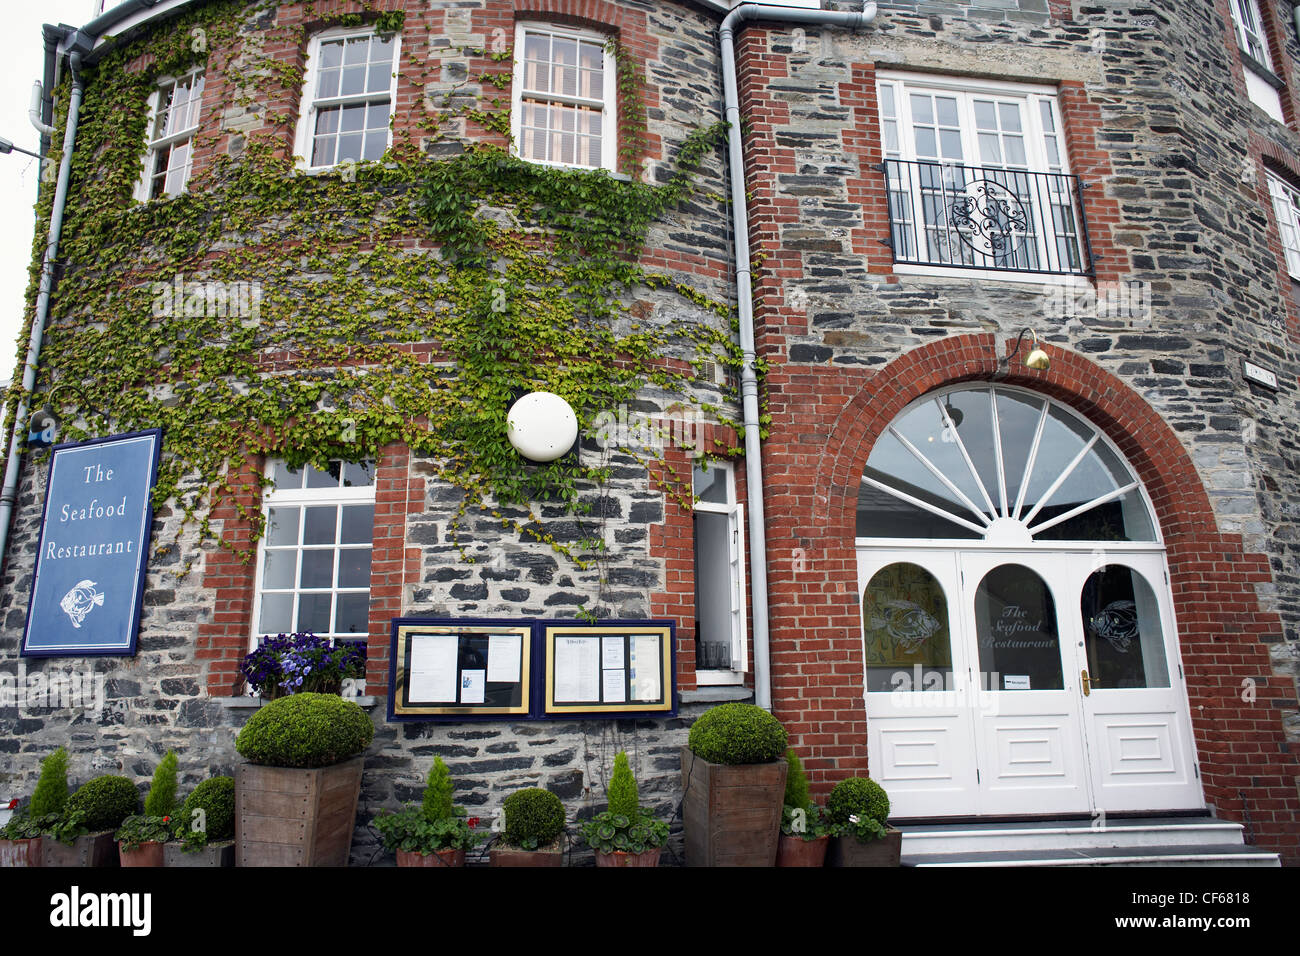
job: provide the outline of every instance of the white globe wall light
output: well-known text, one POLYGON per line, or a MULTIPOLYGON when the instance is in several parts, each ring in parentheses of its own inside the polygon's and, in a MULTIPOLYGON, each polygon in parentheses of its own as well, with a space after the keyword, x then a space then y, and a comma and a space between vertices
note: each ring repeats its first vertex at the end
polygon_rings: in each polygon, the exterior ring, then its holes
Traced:
POLYGON ((566 400, 554 393, 538 391, 524 395, 510 407, 507 417, 507 432, 510 443, 524 458, 541 463, 552 462, 564 456, 573 448, 578 436, 578 424, 575 412, 566 400))

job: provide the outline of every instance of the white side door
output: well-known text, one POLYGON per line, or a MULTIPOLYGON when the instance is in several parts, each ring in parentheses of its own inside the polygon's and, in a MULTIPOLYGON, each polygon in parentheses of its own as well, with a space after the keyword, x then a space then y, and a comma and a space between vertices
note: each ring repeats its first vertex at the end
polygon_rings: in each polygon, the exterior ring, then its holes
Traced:
POLYGON ((1072 667, 1075 657, 1069 636, 1074 630, 1062 626, 1063 615, 1073 613, 1072 563, 1063 556, 1029 552, 984 551, 960 553, 971 651, 980 683, 988 689, 976 722, 976 758, 979 771, 979 813, 987 815, 1085 813, 1091 810, 1088 773, 1083 744, 1079 672, 1072 667))
POLYGON ((891 801, 891 815, 897 818, 976 813, 977 780, 973 742, 973 713, 979 699, 966 684, 972 665, 966 650, 956 555, 950 551, 889 551, 863 548, 857 552, 864 641, 864 679, 870 775, 886 789, 891 801))
POLYGON ((1170 599, 1165 583, 1163 554, 1109 553, 1103 559, 1084 554, 1074 556, 1074 578, 1080 583, 1072 632, 1082 703, 1084 727, 1096 808, 1107 812, 1204 808, 1204 804, 1170 599))

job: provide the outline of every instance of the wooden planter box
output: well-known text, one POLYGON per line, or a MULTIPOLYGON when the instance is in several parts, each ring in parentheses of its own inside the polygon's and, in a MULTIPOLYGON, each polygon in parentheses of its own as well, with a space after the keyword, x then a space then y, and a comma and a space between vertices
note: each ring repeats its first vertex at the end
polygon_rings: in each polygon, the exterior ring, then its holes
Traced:
POLYGON ((169 843, 165 845, 164 860, 164 868, 234 867, 235 861, 235 845, 233 841, 213 842, 194 854, 184 852, 180 843, 169 843))
POLYGON ((730 766, 710 763, 698 757, 687 746, 681 750, 686 866, 775 866, 788 765, 784 759, 769 763, 730 766))
POLYGON ((616 851, 609 853, 595 852, 596 867, 658 867, 662 848, 654 848, 638 854, 616 851))
POLYGON ((355 823, 364 758, 358 757, 329 767, 306 769, 268 767, 245 763, 236 766, 236 865, 242 867, 265 866, 347 866, 355 823))
POLYGON ((902 832, 889 827, 886 837, 865 843, 852 836, 838 837, 832 840, 827 865, 834 867, 896 867, 900 865, 902 832))
POLYGON ((415 851, 396 850, 396 863, 398 867, 465 867, 465 850, 461 849, 449 848, 425 854, 415 851))
POLYGON ((128 849, 119 841, 119 856, 122 867, 163 867, 165 843, 160 842, 148 841, 140 844, 135 850, 128 849))
POLYGON ((42 837, 17 840, 0 840, 0 867, 17 867, 26 868, 41 867, 43 860, 42 837))
POLYGON ((71 847, 51 838, 43 839, 43 867, 119 867, 118 845, 114 837, 114 830, 79 836, 71 847))
POLYGON ((830 839, 826 834, 813 840, 805 840, 800 837, 781 834, 776 865, 780 867, 824 867, 830 839))
POLYGON ((549 846, 530 851, 511 847, 493 847, 489 852, 489 864, 494 867, 563 867, 563 852, 561 844, 558 840, 549 846))

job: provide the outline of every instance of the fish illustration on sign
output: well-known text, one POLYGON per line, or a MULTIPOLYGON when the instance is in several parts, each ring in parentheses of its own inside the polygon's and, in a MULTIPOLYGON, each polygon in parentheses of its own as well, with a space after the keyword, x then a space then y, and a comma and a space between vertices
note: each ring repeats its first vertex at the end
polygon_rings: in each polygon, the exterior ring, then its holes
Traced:
POLYGON ((1135 602, 1124 600, 1112 601, 1089 621, 1093 633, 1109 642, 1117 652, 1126 653, 1139 633, 1139 626, 1135 602))
POLYGON ((898 599, 892 599, 881 602, 880 606, 884 611, 871 616, 868 625, 874 629, 883 629, 908 652, 914 651, 932 636, 941 626, 940 622, 914 602, 898 599))
POLYGON ((70 618, 74 628, 80 628, 85 618, 95 606, 103 606, 105 599, 104 594, 98 591, 95 582, 87 579, 81 581, 66 593, 60 603, 60 607, 70 618))

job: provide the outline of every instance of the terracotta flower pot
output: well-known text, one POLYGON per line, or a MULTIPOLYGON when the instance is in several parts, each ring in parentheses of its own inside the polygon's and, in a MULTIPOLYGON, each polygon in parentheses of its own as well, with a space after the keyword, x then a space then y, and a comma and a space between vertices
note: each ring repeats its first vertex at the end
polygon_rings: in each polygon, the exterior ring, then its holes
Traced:
POLYGON ((123 841, 118 841, 121 867, 164 867, 164 856, 165 844, 157 841, 148 841, 141 843, 136 849, 128 849, 123 841))
POLYGON ((638 854, 616 851, 609 853, 595 852, 596 867, 658 867, 662 848, 653 848, 638 854))
POLYGON ((837 837, 832 843, 828 857, 828 865, 834 867, 896 867, 900 865, 901 853, 901 831, 890 827, 885 837, 865 843, 853 836, 837 837))
POLYGON ((563 852, 559 839, 549 846, 530 851, 507 846, 495 847, 490 850, 489 857, 490 865, 494 867, 563 867, 563 852))
POLYGON ((42 836, 30 839, 8 840, 0 840, 0 867, 19 867, 26 868, 41 867, 43 859, 42 836))
POLYGON ((448 848, 425 854, 415 851, 396 850, 397 866, 402 867, 465 867, 465 849, 448 848))
POLYGON ((776 866, 781 867, 824 867, 830 837, 824 834, 812 840, 806 840, 801 837, 782 834, 780 838, 776 866))

